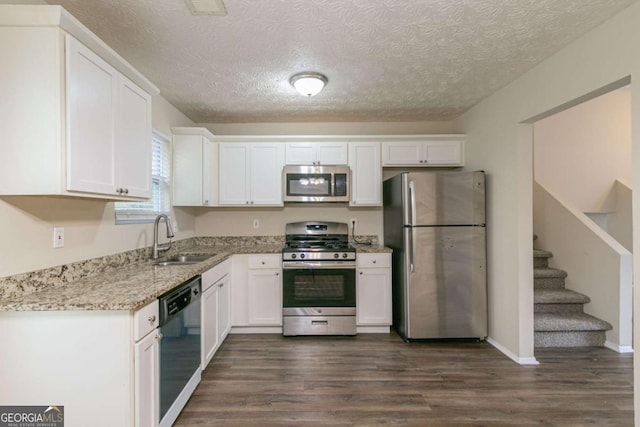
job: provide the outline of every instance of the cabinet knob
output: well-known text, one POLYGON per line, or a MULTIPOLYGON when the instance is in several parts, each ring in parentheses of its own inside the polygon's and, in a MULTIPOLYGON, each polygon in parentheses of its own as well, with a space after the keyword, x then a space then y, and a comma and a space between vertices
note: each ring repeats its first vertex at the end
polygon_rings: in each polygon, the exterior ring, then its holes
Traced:
POLYGON ((249 204, 249 201, 246 201, 245 204, 249 204))
POLYGON ((156 317, 157 316, 153 315, 148 317, 148 321, 151 323, 154 323, 156 321, 156 317))
POLYGON ((265 261, 261 261, 261 264, 264 265, 265 265, 265 261))
POLYGON ((207 205, 209 202, 208 200, 204 200, 203 204, 207 205))
POLYGON ((224 283, 221 283, 217 286, 220 288, 222 288, 224 285, 224 283))
POLYGON ((250 204, 254 204, 253 200, 252 202, 251 200, 250 204))
POLYGON ((275 275, 278 276, 279 276, 279 272, 276 272, 275 275))
POLYGON ((163 338, 163 334, 160 332, 159 331, 156 335, 156 340, 161 340, 163 338))
POLYGON ((122 194, 122 190, 123 192, 122 188, 118 188, 117 190, 116 188, 116 193, 121 194, 122 194))
POLYGON ((359 272, 360 275, 363 275, 363 272, 359 272))
POLYGON ((377 264, 375 263, 378 261, 374 260, 372 262, 373 264, 377 264))

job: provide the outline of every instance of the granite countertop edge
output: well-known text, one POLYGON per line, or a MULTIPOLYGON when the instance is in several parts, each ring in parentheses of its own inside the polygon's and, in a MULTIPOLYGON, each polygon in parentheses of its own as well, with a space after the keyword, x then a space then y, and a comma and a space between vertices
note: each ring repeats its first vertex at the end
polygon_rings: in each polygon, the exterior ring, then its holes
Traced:
MULTIPOLYGON (((243 245, 241 246, 193 246, 182 249, 180 254, 189 254, 212 255, 207 260, 194 264, 175 266, 154 266, 155 260, 126 264, 99 274, 73 281, 60 286, 51 287, 32 293, 12 298, 0 299, 0 312, 45 311, 135 311, 154 301, 161 295, 171 290, 180 284, 220 264, 236 254, 281 254, 282 245, 243 245)), ((358 253, 379 253, 392 252, 389 248, 377 245, 355 245, 358 253)))

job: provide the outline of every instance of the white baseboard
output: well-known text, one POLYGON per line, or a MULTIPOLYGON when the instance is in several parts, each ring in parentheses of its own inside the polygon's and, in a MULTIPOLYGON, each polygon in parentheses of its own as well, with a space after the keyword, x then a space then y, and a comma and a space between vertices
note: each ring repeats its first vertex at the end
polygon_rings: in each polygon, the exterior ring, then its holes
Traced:
POLYGON ((621 346, 615 343, 613 343, 609 341, 605 341, 604 346, 609 349, 619 353, 632 353, 634 352, 633 347, 629 346, 621 346))
POLYGON ((390 326, 357 326, 357 333, 384 333, 389 334, 390 332, 390 326))
POLYGON ((508 357, 515 362, 521 365, 539 365, 539 363, 535 357, 519 357, 497 342, 491 338, 487 337, 486 341, 508 357))
POLYGON ((229 333, 232 334, 282 334, 282 327, 274 326, 233 326, 229 333))

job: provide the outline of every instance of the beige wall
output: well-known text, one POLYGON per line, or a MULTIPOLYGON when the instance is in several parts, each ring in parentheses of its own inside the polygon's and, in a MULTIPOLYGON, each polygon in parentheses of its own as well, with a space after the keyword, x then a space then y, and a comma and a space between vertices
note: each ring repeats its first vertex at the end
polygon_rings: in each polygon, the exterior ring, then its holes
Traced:
MULTIPOLYGON (((114 203, 96 200, 69 198, 39 197, 1 197, 0 202, 0 224, 4 225, 0 248, 0 277, 21 273, 62 264, 144 247, 151 245, 153 234, 151 225, 114 225, 114 203), (65 248, 53 249, 53 227, 65 227, 65 248)), ((159 95, 153 98, 153 127, 167 134, 171 125, 189 125, 193 123, 159 95)), ((179 232, 175 236, 179 239, 193 236, 195 224, 192 214, 176 209, 176 214, 179 232)))
POLYGON ((615 209, 615 199, 611 196, 616 178, 631 182, 632 177, 631 164, 631 96, 629 88, 623 88, 606 94, 572 108, 536 122, 534 126, 534 156, 535 162, 534 175, 536 180, 552 190, 565 201, 569 202, 583 212, 606 212, 615 209))
MULTIPOLYGON (((585 97, 607 86, 622 86, 629 78, 640 77, 640 57, 637 53, 637 41, 640 37, 640 3, 636 3, 543 62, 513 82, 473 107, 454 122, 454 131, 467 134, 466 156, 468 168, 484 168, 488 174, 488 219, 489 339, 521 363, 534 362, 533 333, 532 227, 533 127, 530 123, 553 111, 575 105, 585 97)), ((633 133, 632 140, 635 171, 640 170, 640 138, 633 133)), ((638 103, 632 104, 632 128, 640 127, 640 114, 638 103)), ((640 215, 636 211, 634 215, 635 243, 640 237, 640 215)), ((640 88, 631 86, 631 99, 640 99, 640 88)), ((640 175, 635 173, 634 185, 640 184, 640 175)), ((633 265, 639 266, 637 254, 633 265)), ((635 205, 640 201, 634 193, 635 205)))
POLYGON ((443 134, 452 133, 452 123, 444 121, 423 121, 421 122, 351 122, 301 123, 284 122, 280 123, 207 123, 199 125, 206 127, 215 135, 394 135, 417 134, 443 134))

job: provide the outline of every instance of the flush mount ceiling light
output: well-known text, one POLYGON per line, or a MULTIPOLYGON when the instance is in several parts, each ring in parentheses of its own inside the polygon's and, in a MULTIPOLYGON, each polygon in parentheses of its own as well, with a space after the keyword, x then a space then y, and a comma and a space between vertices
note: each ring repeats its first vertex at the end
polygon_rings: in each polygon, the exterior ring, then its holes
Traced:
POLYGON ((185 0, 186 4, 193 15, 215 15, 222 16, 227 15, 227 11, 224 4, 222 0, 185 0))
POLYGON ((290 80, 291 85, 302 95, 310 97, 316 95, 321 91, 328 81, 327 77, 319 73, 313 72, 302 72, 292 76, 290 80))

